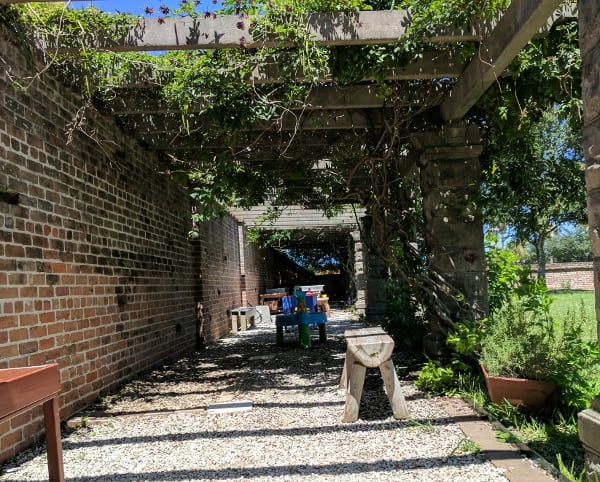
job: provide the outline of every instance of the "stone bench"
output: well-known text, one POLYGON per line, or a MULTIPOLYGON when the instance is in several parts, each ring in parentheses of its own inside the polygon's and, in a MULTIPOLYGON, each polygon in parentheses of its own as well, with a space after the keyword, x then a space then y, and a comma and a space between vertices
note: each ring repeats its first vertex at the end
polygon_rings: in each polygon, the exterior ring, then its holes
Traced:
POLYGON ((400 386, 391 357, 394 349, 394 341, 380 326, 345 330, 344 334, 347 344, 346 358, 339 388, 346 388, 346 399, 343 422, 355 422, 358 418, 360 403, 367 368, 379 368, 392 409, 394 418, 398 419, 409 417, 408 409, 403 395, 400 386))

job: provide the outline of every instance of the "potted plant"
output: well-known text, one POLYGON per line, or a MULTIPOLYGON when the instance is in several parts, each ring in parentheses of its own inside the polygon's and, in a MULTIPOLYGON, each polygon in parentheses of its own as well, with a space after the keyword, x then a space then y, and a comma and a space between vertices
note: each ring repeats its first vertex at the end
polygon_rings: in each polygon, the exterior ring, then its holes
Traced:
POLYGON ((570 349, 570 343, 575 342, 550 315, 549 310, 550 298, 544 294, 540 297, 509 297, 501 307, 492 314, 485 324, 481 345, 481 367, 492 402, 499 403, 505 400, 514 405, 537 409, 544 406, 548 398, 555 390, 557 380, 564 374, 563 354, 570 349))

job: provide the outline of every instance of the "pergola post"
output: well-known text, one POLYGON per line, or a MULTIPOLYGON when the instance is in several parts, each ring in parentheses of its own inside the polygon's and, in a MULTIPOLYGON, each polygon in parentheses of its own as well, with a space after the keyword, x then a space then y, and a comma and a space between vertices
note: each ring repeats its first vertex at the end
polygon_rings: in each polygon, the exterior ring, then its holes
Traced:
POLYGON ((364 251, 363 256, 365 267, 365 314, 369 323, 374 323, 381 324, 384 320, 386 309, 386 283, 388 279, 388 269, 386 264, 377 247, 376 241, 373 238, 373 220, 371 216, 367 215, 361 219, 364 251))
POLYGON ((367 284, 366 263, 367 249, 366 245, 363 241, 360 230, 355 230, 350 233, 351 237, 353 266, 356 295, 355 307, 359 314, 366 314, 366 288, 367 284))
MULTIPOLYGON (((600 37, 597 26, 600 19, 600 4, 595 0, 580 0, 578 4, 579 9, 580 47, 583 60, 582 69, 582 91, 584 111, 584 148, 586 172, 586 181, 588 196, 588 222, 594 265, 594 274, 596 318, 600 320, 600 101, 600 37)), ((579 436, 586 453, 586 480, 600 481, 600 394, 592 403, 590 408, 579 413, 578 420, 579 436)))
MULTIPOLYGON (((415 135, 412 140, 420 152, 419 163, 425 222, 425 241, 429 250, 432 268, 447 281, 451 288, 441 294, 441 300, 446 306, 450 318, 455 321, 464 315, 456 298, 457 291, 463 295, 465 301, 475 314, 487 312, 487 284, 485 272, 485 259, 480 200, 480 166, 479 157, 482 151, 479 127, 471 125, 446 125, 437 129, 415 135)), ((430 332, 425 341, 425 349, 432 354, 438 354, 444 351, 447 330, 440 318, 430 317, 430 332)))

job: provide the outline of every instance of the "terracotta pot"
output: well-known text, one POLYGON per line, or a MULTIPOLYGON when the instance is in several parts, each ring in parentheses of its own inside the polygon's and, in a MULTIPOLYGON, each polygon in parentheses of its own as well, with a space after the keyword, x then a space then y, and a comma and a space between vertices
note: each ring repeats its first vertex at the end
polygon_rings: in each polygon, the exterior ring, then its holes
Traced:
POLYGON ((504 400, 515 406, 522 406, 532 409, 540 409, 545 405, 548 398, 556 388, 556 384, 552 381, 495 376, 490 375, 482 364, 481 368, 484 376, 491 401, 495 403, 500 403, 504 400))

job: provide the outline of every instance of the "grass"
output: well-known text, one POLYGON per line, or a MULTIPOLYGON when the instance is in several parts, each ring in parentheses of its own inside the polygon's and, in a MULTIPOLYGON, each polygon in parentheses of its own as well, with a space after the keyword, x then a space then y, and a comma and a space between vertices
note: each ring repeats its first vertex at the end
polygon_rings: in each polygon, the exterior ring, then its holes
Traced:
POLYGON ((595 298, 594 291, 572 290, 554 290, 549 293, 553 301, 551 308, 551 312, 554 317, 566 316, 570 310, 579 310, 580 304, 583 302, 585 312, 587 313, 592 320, 595 320, 595 298))
POLYGON ((595 296, 594 291, 572 290, 554 290, 549 292, 553 301, 550 307, 551 314, 556 321, 572 314, 579 314, 582 308, 585 315, 589 322, 588 326, 584 327, 584 338, 588 341, 597 341, 597 330, 595 310, 595 296))

